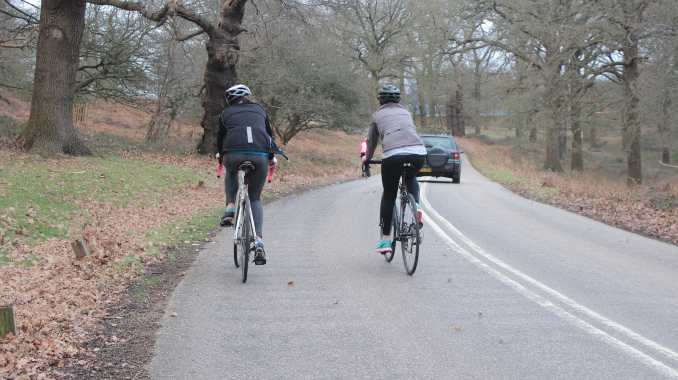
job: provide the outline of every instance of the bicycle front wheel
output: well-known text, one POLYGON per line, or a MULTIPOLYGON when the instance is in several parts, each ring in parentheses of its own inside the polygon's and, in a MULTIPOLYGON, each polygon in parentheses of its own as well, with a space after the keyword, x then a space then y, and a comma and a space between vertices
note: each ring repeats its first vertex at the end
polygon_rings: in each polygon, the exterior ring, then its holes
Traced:
POLYGON ((393 213, 391 221, 391 236, 390 236, 392 251, 384 254, 384 257, 387 262, 391 262, 394 256, 396 251, 396 247, 398 239, 399 212, 398 207, 397 200, 395 207, 394 205, 393 213))
POLYGON ((409 275, 412 275, 415 271, 418 263, 419 247, 418 236, 419 238, 419 227, 418 215, 414 198, 411 194, 408 194, 404 201, 402 203, 400 208, 401 212, 401 218, 400 239, 404 265, 406 270, 409 275))

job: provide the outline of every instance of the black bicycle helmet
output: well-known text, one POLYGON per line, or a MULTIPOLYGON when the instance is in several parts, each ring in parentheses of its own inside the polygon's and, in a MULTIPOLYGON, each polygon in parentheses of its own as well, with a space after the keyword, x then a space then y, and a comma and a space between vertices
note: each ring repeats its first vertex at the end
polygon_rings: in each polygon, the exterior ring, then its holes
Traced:
POLYGON ((390 102, 399 103, 401 99, 401 94, 400 90, 396 87, 392 85, 386 85, 379 89, 378 94, 378 99, 381 105, 390 102))
POLYGON ((236 103, 241 99, 246 96, 251 96, 252 94, 251 90, 245 85, 240 84, 230 87, 226 92, 226 99, 229 106, 236 103))

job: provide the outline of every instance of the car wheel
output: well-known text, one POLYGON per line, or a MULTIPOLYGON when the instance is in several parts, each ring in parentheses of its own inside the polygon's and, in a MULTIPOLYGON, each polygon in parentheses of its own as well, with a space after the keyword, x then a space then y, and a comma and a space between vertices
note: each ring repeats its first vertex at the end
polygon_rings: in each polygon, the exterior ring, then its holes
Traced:
POLYGON ((458 177, 452 177, 452 183, 460 183, 460 176, 456 176, 458 177))

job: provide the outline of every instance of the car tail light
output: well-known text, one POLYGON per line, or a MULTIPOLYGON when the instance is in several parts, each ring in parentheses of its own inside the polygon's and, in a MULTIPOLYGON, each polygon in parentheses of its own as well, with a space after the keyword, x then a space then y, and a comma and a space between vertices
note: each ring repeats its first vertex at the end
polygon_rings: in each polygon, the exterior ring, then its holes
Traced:
POLYGON ((455 150, 454 153, 454 158, 455 160, 459 160, 460 159, 460 155, 458 150, 455 150))

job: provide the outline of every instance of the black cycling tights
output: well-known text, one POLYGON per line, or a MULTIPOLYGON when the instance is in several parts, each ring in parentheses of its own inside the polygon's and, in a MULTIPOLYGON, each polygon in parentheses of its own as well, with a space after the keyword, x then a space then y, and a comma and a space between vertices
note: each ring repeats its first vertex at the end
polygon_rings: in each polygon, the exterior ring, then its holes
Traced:
POLYGON ((408 162, 414 165, 406 172, 406 186, 409 193, 412 194, 416 202, 419 203, 419 187, 416 175, 423 166, 425 161, 425 155, 395 155, 382 160, 382 176, 383 194, 380 209, 380 216, 383 222, 383 227, 382 234, 389 235, 391 227, 391 221, 393 213, 393 209, 398 193, 398 187, 399 181, 402 171, 401 164, 408 162))

